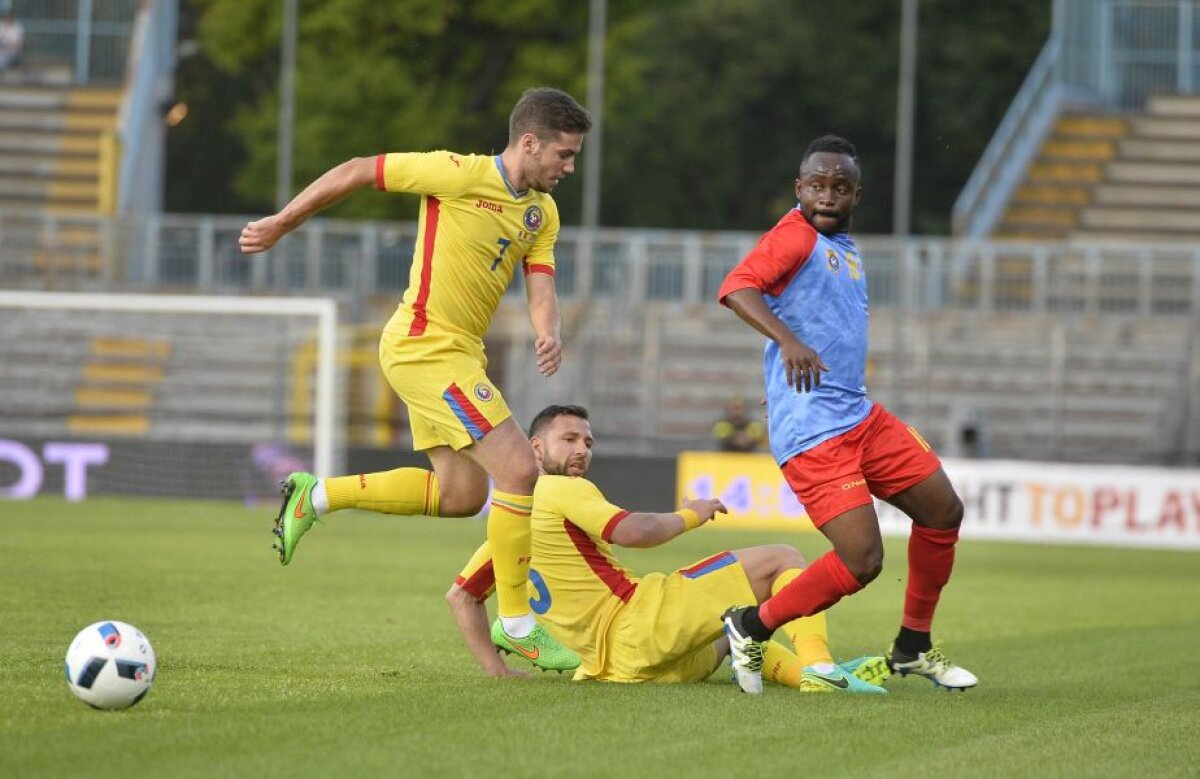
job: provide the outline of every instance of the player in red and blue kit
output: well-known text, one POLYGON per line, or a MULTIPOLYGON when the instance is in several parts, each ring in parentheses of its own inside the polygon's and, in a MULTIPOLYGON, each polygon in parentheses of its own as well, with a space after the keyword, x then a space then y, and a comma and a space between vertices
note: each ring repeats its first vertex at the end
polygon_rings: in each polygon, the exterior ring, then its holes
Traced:
POLYGON ((919 674, 950 690, 976 686, 976 676, 949 662, 930 637, 933 614, 952 569, 963 506, 935 454, 919 433, 867 397, 865 376, 868 341, 868 300, 865 273, 858 249, 848 234, 852 212, 861 197, 860 173, 854 145, 834 135, 813 140, 805 152, 795 187, 798 204, 775 225, 727 276, 719 292, 719 301, 768 338, 764 358, 770 445, 786 479, 812 520, 834 547, 760 606, 731 609, 723 618, 735 661, 754 664, 756 647, 784 623, 822 611, 871 582, 882 570, 883 547, 872 495, 899 508, 914 521, 908 549, 909 573, 901 628, 887 656, 893 672, 919 674))

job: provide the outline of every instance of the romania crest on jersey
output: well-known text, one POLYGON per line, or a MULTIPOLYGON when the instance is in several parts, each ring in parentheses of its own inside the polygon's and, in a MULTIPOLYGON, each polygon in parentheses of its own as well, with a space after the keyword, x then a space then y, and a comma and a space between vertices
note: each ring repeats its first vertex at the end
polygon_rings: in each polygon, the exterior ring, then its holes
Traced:
POLYGON ((524 228, 530 232, 537 232, 543 224, 543 212, 539 206, 534 205, 527 208, 523 217, 524 228))

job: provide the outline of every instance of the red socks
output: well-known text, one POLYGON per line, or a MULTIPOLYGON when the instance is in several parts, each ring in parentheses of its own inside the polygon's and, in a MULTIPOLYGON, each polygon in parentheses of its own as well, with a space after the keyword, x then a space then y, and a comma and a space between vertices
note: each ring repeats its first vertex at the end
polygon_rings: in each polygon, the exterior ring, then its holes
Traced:
POLYGON ((759 607, 758 615, 765 626, 773 631, 785 623, 823 611, 845 596, 857 592, 863 587, 836 554, 830 551, 819 558, 775 595, 763 602, 759 607))
MULTIPOLYGON (((909 629, 928 633, 941 592, 951 574, 959 531, 958 527, 942 530, 928 528, 913 524, 908 549, 909 572, 902 625, 909 629)), ((823 555, 775 595, 760 604, 758 615, 765 627, 773 631, 785 623, 823 611, 844 597, 864 588, 833 551, 823 555)))
POLYGON ((942 530, 928 528, 913 524, 908 549, 909 569, 902 626, 916 631, 929 632, 942 589, 948 580, 952 571, 955 553, 955 545, 959 535, 959 527, 942 530))

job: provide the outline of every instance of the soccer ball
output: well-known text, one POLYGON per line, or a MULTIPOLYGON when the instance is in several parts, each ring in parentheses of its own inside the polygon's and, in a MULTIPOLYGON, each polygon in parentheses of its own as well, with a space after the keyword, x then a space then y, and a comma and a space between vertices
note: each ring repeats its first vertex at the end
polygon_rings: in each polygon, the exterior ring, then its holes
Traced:
POLYGON ((147 693, 156 675, 157 665, 154 650, 145 635, 135 627, 120 621, 101 621, 88 626, 77 634, 68 648, 64 669, 69 687, 78 698, 92 707, 102 709, 123 709, 138 703, 147 693))

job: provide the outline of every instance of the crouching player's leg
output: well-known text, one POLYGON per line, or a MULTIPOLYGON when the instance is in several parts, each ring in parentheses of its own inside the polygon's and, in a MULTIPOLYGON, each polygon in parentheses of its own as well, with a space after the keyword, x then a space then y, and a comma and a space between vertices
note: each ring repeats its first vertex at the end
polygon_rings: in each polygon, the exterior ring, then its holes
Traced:
MULTIPOLYGON (((653 573, 641 579, 631 600, 617 613, 607 633, 607 655, 603 670, 596 678, 618 681, 685 682, 706 679, 728 653, 728 639, 722 635, 721 614, 735 603, 759 602, 770 596, 772 583, 789 573, 792 578, 803 568, 803 559, 793 547, 778 545, 723 552, 667 575, 653 573)), ((756 676, 757 686, 746 691, 761 692, 761 678, 808 692, 853 692, 880 694, 887 692, 878 686, 887 673, 884 658, 861 658, 841 666, 832 662, 824 617, 790 622, 786 629, 793 648, 772 641, 763 646, 759 670, 734 669, 739 685, 756 676)))
MULTIPOLYGON (((766 680, 794 687, 806 692, 850 692, 870 694, 887 693, 881 686, 890 674, 884 657, 861 657, 835 664, 829 648, 826 613, 819 613, 783 624, 781 629, 795 652, 789 651, 784 644, 769 640, 763 647, 763 675, 766 680)), ((786 545, 767 545, 733 551, 753 589, 756 604, 760 603, 775 594, 803 572, 805 563, 798 550, 786 545)))

